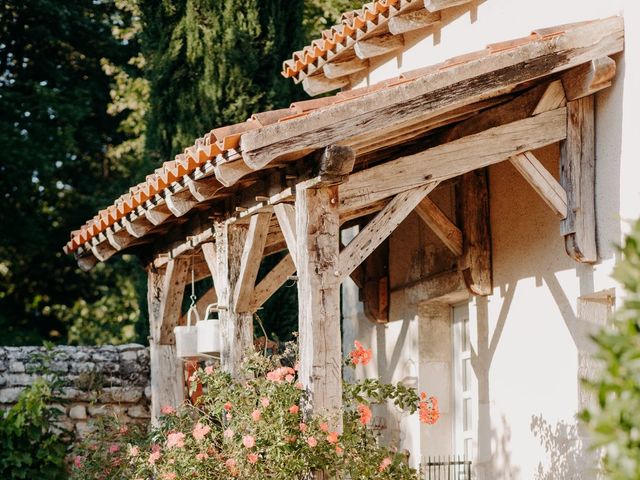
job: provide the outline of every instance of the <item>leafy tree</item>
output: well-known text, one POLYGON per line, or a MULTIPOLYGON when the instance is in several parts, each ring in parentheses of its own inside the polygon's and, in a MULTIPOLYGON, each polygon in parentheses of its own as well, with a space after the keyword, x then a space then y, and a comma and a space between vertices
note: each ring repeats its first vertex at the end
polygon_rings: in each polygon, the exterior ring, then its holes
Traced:
POLYGON ((361 8, 364 2, 360 0, 306 0, 304 7, 304 11, 303 28, 305 33, 306 43, 318 37, 321 31, 327 29, 336 24, 340 21, 342 13, 361 8))
MULTIPOLYGON (((3 208, 0 212, 2 239, 0 246, 0 344, 39 343, 42 338, 65 340, 72 315, 81 324, 95 317, 95 308, 102 310, 107 304, 110 318, 124 319, 134 279, 131 259, 98 268, 90 274, 80 272, 73 259, 63 254, 61 248, 68 239, 69 233, 95 214, 141 175, 141 157, 119 154, 119 147, 139 135, 139 120, 131 119, 129 106, 118 108, 110 93, 120 71, 134 72, 139 66, 128 63, 139 52, 135 40, 118 37, 135 19, 135 14, 110 0, 88 2, 76 0, 6 0, 0 9, 0 149, 5 153, 0 168, 0 191, 3 197, 3 208)), ((113 329, 109 341, 115 342, 133 339, 113 329)), ((79 334, 73 341, 95 341, 79 334)))
POLYGON ((598 346, 598 357, 603 363, 601 372, 597 380, 589 383, 597 393, 598 405, 594 408, 583 412, 582 417, 592 432, 596 446, 604 446, 604 464, 609 478, 617 480, 628 480, 640 478, 640 221, 637 221, 621 247, 622 258, 616 266, 614 276, 623 286, 625 290, 624 303, 615 316, 615 323, 611 328, 602 330, 594 339, 598 346))

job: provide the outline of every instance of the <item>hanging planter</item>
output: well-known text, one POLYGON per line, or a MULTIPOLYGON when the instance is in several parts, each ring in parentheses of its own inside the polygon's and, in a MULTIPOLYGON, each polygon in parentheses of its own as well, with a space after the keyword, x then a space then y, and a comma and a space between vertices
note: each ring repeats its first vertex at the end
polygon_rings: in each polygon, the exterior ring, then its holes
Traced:
POLYGON ((212 304, 207 307, 204 320, 198 321, 197 326, 197 351, 199 355, 214 356, 219 356, 221 348, 220 331, 220 320, 216 318, 209 318, 213 312, 218 312, 217 304, 212 304))
POLYGON ((183 326, 176 326, 174 329, 174 333, 176 341, 176 355, 180 358, 186 358, 198 356, 198 341, 197 324, 200 323, 199 315, 194 304, 189 309, 187 315, 187 325, 183 326), (195 321, 192 325, 192 318, 195 314, 195 321))

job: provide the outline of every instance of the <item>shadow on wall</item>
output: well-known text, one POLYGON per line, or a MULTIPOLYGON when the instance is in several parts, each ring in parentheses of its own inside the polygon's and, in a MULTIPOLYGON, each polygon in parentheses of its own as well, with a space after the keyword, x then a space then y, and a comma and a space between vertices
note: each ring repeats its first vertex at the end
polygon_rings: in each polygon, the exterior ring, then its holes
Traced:
POLYGON ((540 415, 533 415, 531 421, 531 430, 547 452, 550 464, 546 466, 539 462, 535 476, 535 480, 581 480, 587 478, 595 478, 595 471, 584 472, 585 466, 593 464, 592 454, 584 444, 579 434, 577 422, 569 423, 562 421, 558 422, 553 425, 540 415))

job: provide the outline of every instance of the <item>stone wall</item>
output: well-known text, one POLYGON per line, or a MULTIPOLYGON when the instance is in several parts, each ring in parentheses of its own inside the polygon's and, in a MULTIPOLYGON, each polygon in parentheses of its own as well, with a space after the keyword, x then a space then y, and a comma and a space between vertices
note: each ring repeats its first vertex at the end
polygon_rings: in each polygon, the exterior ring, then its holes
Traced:
POLYGON ((150 373, 148 348, 135 344, 118 346, 84 347, 59 346, 48 352, 44 347, 0 347, 0 409, 7 409, 13 405, 24 388, 32 383, 46 369, 58 375, 62 381, 62 386, 56 406, 61 412, 58 423, 62 430, 82 435, 87 432, 92 418, 107 415, 114 415, 124 422, 148 423, 150 416, 150 373))

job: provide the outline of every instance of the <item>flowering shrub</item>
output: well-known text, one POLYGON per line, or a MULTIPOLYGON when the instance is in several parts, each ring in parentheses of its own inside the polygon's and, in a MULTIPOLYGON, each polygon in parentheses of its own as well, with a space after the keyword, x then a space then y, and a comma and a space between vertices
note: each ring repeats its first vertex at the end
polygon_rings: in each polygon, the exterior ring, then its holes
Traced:
MULTIPOLYGON (((321 470, 337 478, 366 479, 415 479, 417 473, 407 465, 405 456, 379 444, 370 426, 372 418, 371 405, 389 401, 411 413, 420 411, 420 419, 426 423, 434 423, 438 418, 437 401, 401 385, 388 385, 370 379, 354 384, 345 384, 342 431, 336 427, 339 419, 304 415, 305 394, 297 378, 297 371, 287 359, 294 357, 289 350, 282 356, 269 358, 256 354, 245 360, 243 378, 250 379, 242 383, 234 382, 229 375, 209 367, 197 371, 190 379, 192 390, 201 385, 204 392, 193 405, 186 405, 177 411, 170 408, 164 409, 160 427, 152 431, 144 441, 129 442, 123 437, 116 448, 104 441, 100 452, 81 449, 79 465, 73 471, 73 479, 104 478, 87 473, 97 458, 110 469, 109 478, 174 480, 179 479, 299 479, 314 471, 321 470)), ((358 344, 346 362, 354 365, 365 364, 371 359, 371 353, 358 344)))

